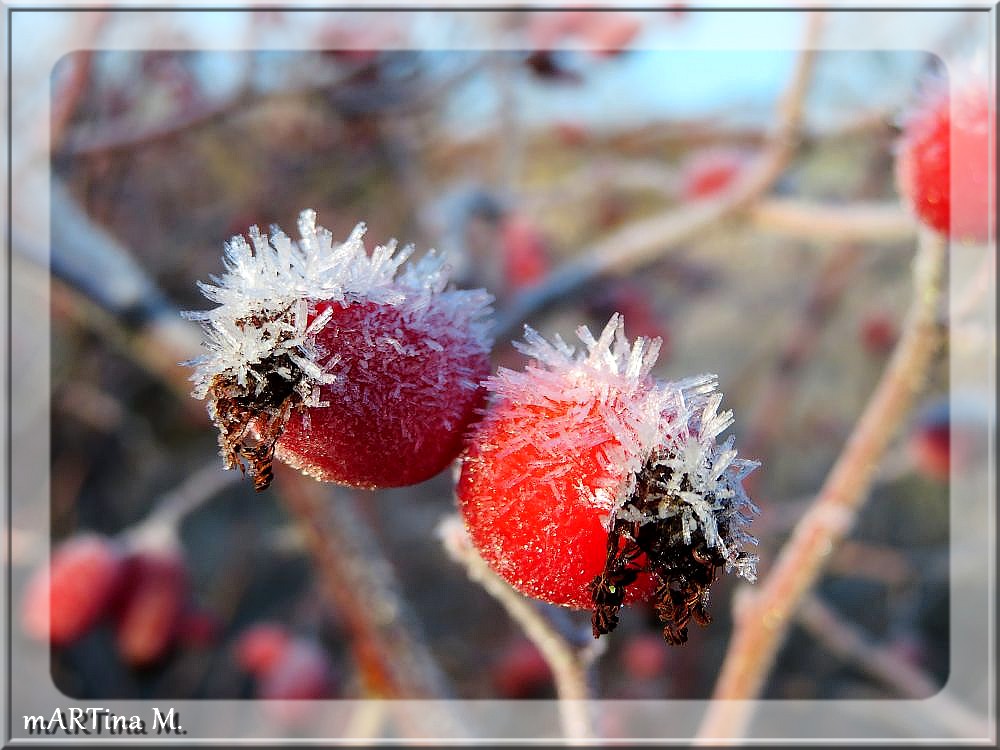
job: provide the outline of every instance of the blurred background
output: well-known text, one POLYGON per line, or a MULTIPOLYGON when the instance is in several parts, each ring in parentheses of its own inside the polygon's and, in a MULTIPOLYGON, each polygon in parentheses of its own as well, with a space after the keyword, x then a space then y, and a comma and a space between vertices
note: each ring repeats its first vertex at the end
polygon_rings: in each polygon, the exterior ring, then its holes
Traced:
MULTIPOLYGON (((87 45, 61 59, 51 75, 53 209, 51 291, 51 538, 55 547, 97 534, 74 558, 93 590, 115 588, 108 609, 52 647, 55 684, 73 698, 363 697, 372 693, 347 593, 332 603, 310 551, 308 531, 291 517, 282 494, 294 491, 286 473, 264 494, 222 467, 202 403, 189 398, 180 354, 198 337, 175 314, 208 306, 194 283, 220 271, 223 243, 254 224, 293 230, 299 210, 309 207, 341 239, 363 219, 370 244, 398 239, 450 252, 457 285, 489 289, 501 314, 601 241, 645 219, 717 199, 735 182, 767 142, 804 33, 804 14, 715 14, 676 6, 666 10, 476 14, 234 12, 191 16, 157 32, 156 50, 114 50, 114 40, 142 23, 115 12, 86 15, 87 45), (173 50, 219 34, 241 42, 248 52, 173 50), (738 49, 736 38, 765 28, 787 46, 768 50, 738 49), (315 50, 249 50, 307 38, 315 50), (179 546, 164 545, 154 531, 164 525, 179 529, 179 546), (462 49, 469 32, 506 49, 462 49), (125 594, 110 582, 127 547, 125 594)), ((600 328, 616 310, 624 315, 629 336, 659 336, 665 341, 655 375, 673 379, 708 371, 718 373, 741 454, 764 463, 751 479, 762 574, 826 476, 887 361, 909 301, 915 225, 898 203, 892 161, 901 115, 929 76, 942 74, 937 57, 920 51, 819 52, 794 157, 753 211, 606 273, 508 323, 495 348, 494 364, 521 367, 524 360, 507 344, 524 323, 569 338, 580 323, 600 328), (800 204, 847 208, 874 205, 888 229, 864 241, 782 219, 800 204)), ((856 528, 830 557, 826 574, 779 656, 763 695, 768 698, 899 698, 899 687, 844 644, 845 633, 936 692, 949 675, 949 469, 957 459, 970 471, 982 470, 984 457, 954 455, 956 423, 977 421, 983 395, 964 394, 967 413, 949 418, 947 347, 936 358, 917 410, 894 441, 856 528)), ((417 487, 372 493, 325 486, 317 490, 354 531, 353 563, 382 573, 406 628, 451 696, 463 698, 552 698, 549 668, 500 606, 448 558, 434 529, 455 508, 447 472, 417 487)), ((628 609, 595 666, 594 695, 603 698, 695 699, 709 697, 730 633, 734 581, 725 576, 713 590, 713 625, 693 628, 683 648, 662 643, 652 611, 628 609)), ((590 614, 543 608, 570 638, 587 643, 590 614)), ((966 22, 957 12, 924 32, 962 52, 966 22)), ((39 567, 45 547, 22 535, 14 563, 27 571, 39 567)), ((31 273, 31 247, 23 246, 16 266, 31 273)), ((367 607, 366 591, 353 591, 358 608, 367 607)))

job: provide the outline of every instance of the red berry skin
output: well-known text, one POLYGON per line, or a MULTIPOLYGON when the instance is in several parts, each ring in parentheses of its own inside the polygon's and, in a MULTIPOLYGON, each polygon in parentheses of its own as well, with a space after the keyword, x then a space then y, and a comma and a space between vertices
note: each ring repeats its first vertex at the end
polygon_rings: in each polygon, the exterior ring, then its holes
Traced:
POLYGON ((260 675, 270 670, 283 658, 291 643, 291 638, 287 630, 281 625, 269 623, 260 623, 246 630, 238 639, 235 646, 235 658, 240 667, 251 674, 260 675))
MULTIPOLYGON (((540 447, 549 439, 548 427, 555 421, 566 419, 567 411, 577 406, 569 402, 552 402, 548 409, 501 402, 491 407, 490 418, 479 423, 475 439, 470 443, 457 489, 459 505, 472 541, 490 566, 523 594, 551 603, 585 610, 593 607, 588 584, 602 572, 607 552, 607 511, 593 504, 588 497, 595 489, 617 486, 623 479, 602 466, 601 458, 608 443, 618 443, 599 414, 596 399, 589 412, 578 416, 579 432, 595 435, 592 448, 560 457, 566 470, 558 476, 540 477, 536 465, 552 462, 540 447), (538 438, 519 441, 520 448, 509 452, 514 434, 538 438)), ((654 588, 652 577, 643 573, 635 584, 628 587, 626 603, 647 599, 654 588)))
POLYGON ((937 231, 962 241, 983 242, 988 240, 992 210, 990 202, 995 190, 995 174, 989 158, 989 137, 995 108, 986 83, 967 83, 958 86, 950 97, 944 85, 930 86, 922 102, 907 116, 897 153, 896 174, 898 188, 906 203, 921 222, 937 231))
POLYGON ((29 583, 23 601, 23 626, 28 635, 39 640, 48 639, 52 645, 61 646, 71 643, 88 631, 103 615, 120 582, 123 565, 121 555, 109 539, 95 534, 83 534, 72 537, 57 547, 48 566, 37 571, 29 583))
POLYGON ((187 571, 181 558, 176 552, 153 552, 143 551, 135 554, 127 563, 128 588, 117 616, 116 642, 119 653, 125 662, 135 667, 145 667, 163 658, 175 641, 188 592, 187 571))
POLYGON ((416 326, 401 307, 365 302, 344 305, 338 302, 317 303, 309 320, 332 308, 334 316, 316 336, 316 343, 332 358, 341 357, 330 369, 338 375, 337 382, 320 386, 320 398, 329 405, 294 411, 276 445, 276 457, 313 478, 364 488, 406 486, 426 480, 443 470, 461 451, 463 435, 484 395, 477 383, 489 374, 489 357, 484 347, 473 341, 471 333, 451 325, 443 314, 438 321, 433 310, 416 326))

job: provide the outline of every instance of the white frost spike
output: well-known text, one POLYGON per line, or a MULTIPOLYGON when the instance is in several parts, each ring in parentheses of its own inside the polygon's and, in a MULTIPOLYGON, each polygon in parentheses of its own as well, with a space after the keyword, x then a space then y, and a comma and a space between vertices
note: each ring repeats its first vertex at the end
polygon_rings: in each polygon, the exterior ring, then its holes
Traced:
MULTIPOLYGON (((216 376, 246 388, 251 378, 261 381, 257 366, 269 359, 285 355, 301 370, 296 375, 279 366, 273 371, 289 380, 296 380, 295 388, 306 402, 314 402, 314 387, 336 381, 329 369, 335 362, 324 362, 325 352, 316 350, 315 335, 326 326, 335 312, 328 308, 307 326, 309 307, 318 302, 336 302, 346 305, 362 301, 394 306, 407 304, 416 327, 431 316, 431 297, 439 331, 443 320, 466 327, 486 351, 491 344, 487 319, 493 298, 483 290, 448 290, 448 268, 445 258, 432 251, 399 271, 415 251, 411 245, 397 251, 395 240, 374 249, 370 256, 364 245, 365 223, 358 223, 343 244, 335 242, 331 233, 316 223, 316 212, 307 208, 298 218, 299 241, 294 241, 274 226, 269 237, 254 226, 248 231, 249 240, 238 234, 225 245, 224 274, 198 286, 209 300, 218 304, 214 310, 183 313, 187 318, 203 322, 207 353, 185 364, 195 366, 193 396, 205 399, 216 376)), ((432 337, 434 329, 428 321, 428 348, 441 347, 432 337)))
MULTIPOLYGON (((670 480, 660 489, 678 509, 663 507, 659 513, 671 516, 681 513, 684 542, 691 543, 691 534, 700 529, 709 547, 717 549, 730 567, 749 580, 755 578, 755 558, 745 552, 742 545, 756 543, 745 528, 758 510, 746 494, 741 481, 760 464, 737 458, 732 435, 720 445, 715 440, 734 423, 731 410, 719 411, 723 400, 714 374, 704 374, 673 382, 654 380, 650 374, 658 356, 661 340, 638 338, 631 345, 626 338, 622 316, 614 314, 597 339, 585 325, 575 331, 585 350, 579 352, 556 335, 551 342, 526 325, 523 342, 515 342, 515 348, 535 360, 522 372, 502 368, 485 383, 496 396, 526 407, 566 403, 565 417, 554 418, 543 448, 554 460, 593 449, 594 439, 583 426, 594 403, 605 429, 616 439, 603 447, 608 475, 616 478, 614 486, 589 491, 589 502, 607 512, 609 523, 616 517, 647 524, 658 517, 645 516, 626 503, 635 491, 638 473, 652 464, 670 468, 670 480)), ((511 453, 521 448, 515 433, 508 448, 511 453)))

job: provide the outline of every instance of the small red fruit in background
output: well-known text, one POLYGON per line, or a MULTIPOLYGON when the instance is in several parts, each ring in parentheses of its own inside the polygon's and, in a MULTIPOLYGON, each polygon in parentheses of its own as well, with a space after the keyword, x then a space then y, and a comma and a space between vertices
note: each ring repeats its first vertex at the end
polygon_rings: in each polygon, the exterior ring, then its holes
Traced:
POLYGON ((188 596, 188 583, 186 567, 180 554, 174 550, 143 550, 131 555, 126 564, 127 588, 116 616, 117 623, 116 640, 118 650, 124 661, 135 667, 144 667, 159 661, 174 644, 188 596))
POLYGON ((628 675, 637 680, 652 680, 662 675, 666 669, 667 659, 667 654, 661 638, 649 633, 644 633, 631 636, 623 645, 621 655, 621 661, 628 675))
POLYGON ((535 284, 542 280, 548 272, 550 266, 545 238, 534 224, 526 218, 518 215, 511 215, 502 220, 501 236, 504 255, 504 269, 506 285, 513 292, 535 284))
POLYGON ((279 659, 270 668, 261 671, 258 694, 261 698, 275 700, 318 700, 330 697, 333 689, 333 674, 329 660, 324 651, 316 642, 302 638, 294 638, 289 643, 279 659))
POLYGON ((906 203, 921 222, 939 232, 963 241, 984 242, 988 239, 995 192, 995 165, 990 161, 989 138, 995 113, 995 104, 985 80, 955 81, 950 93, 945 81, 936 81, 927 86, 920 101, 905 118, 902 136, 898 145, 896 168, 897 185, 906 203))
POLYGON ((433 252, 400 270, 413 249, 396 250, 395 241, 368 254, 362 241, 365 227, 360 223, 344 243, 334 243, 331 233, 315 224, 315 213, 307 210, 299 216, 300 241, 294 242, 274 226, 270 238, 253 226, 249 243, 239 235, 226 245, 226 274, 201 288, 219 308, 187 316, 203 322, 209 353, 193 361, 196 398, 208 399, 209 413, 218 428, 225 467, 249 470, 258 491, 270 484, 274 456, 315 479, 368 488, 412 485, 438 473, 460 452, 462 436, 482 398, 479 382, 488 374, 490 342, 487 319, 492 299, 485 291, 449 289, 446 262, 433 252))
POLYGON ((504 649, 494 664, 492 678, 498 694, 507 699, 526 699, 546 696, 552 690, 553 680, 551 669, 535 645, 526 639, 521 639, 504 649))
POLYGON ((718 413, 722 395, 715 393, 715 376, 705 375, 672 384, 651 377, 660 342, 640 338, 629 345, 621 318, 615 314, 597 340, 585 326, 576 330, 587 351, 578 352, 557 337, 552 344, 527 327, 524 344, 514 344, 533 360, 522 373, 503 368, 486 382, 494 399, 471 435, 457 489, 458 501, 470 538, 487 563, 520 592, 553 604, 593 610, 594 636, 613 630, 621 605, 653 597, 668 642, 684 642, 689 619, 707 623, 707 593, 720 567, 735 568, 748 580, 755 576, 755 560, 742 546, 755 541, 744 529, 756 509, 743 490, 742 481, 757 464, 737 459, 732 438, 718 446, 715 438, 731 425, 732 413, 718 413))
POLYGON ((270 669, 281 659, 291 643, 291 636, 284 626, 272 623, 259 623, 249 628, 241 634, 235 645, 235 658, 240 667, 251 674, 262 674, 270 669))
POLYGON ((294 723, 308 716, 308 707, 285 701, 322 700, 333 696, 336 686, 335 672, 328 656, 320 644, 309 638, 294 635, 283 626, 275 623, 260 623, 245 630, 235 644, 234 655, 239 666, 255 678, 257 696, 276 703, 266 705, 268 712, 283 723, 294 723))
POLYGON ((55 549, 49 565, 38 570, 28 584, 23 601, 23 626, 28 635, 39 640, 49 640, 53 645, 60 646, 71 643, 86 633, 103 615, 121 580, 123 565, 121 553, 110 539, 94 534, 79 534, 66 540, 55 549))
POLYGON ((218 641, 222 628, 222 624, 217 616, 205 610, 194 608, 188 608, 181 616, 177 631, 177 640, 185 646, 196 648, 205 648, 213 645, 218 641))
POLYGON ((859 333, 864 349, 872 355, 883 356, 891 352, 899 336, 899 328, 893 316, 885 311, 873 311, 866 315, 862 320, 859 333))
POLYGON ((697 152, 687 159, 681 167, 680 184, 680 195, 684 200, 695 201, 714 197, 730 187, 748 163, 749 157, 747 153, 738 149, 724 148, 714 148, 697 152))

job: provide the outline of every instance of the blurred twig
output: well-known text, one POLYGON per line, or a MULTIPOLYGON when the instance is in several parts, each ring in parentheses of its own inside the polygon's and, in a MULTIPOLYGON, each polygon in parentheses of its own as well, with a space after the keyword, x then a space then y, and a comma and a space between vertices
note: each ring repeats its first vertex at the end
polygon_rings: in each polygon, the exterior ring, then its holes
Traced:
POLYGON ((806 38, 790 82, 778 106, 776 125, 760 155, 731 188, 717 198, 667 211, 649 218, 636 221, 582 251, 580 256, 558 268, 544 282, 521 293, 499 317, 493 331, 498 338, 511 333, 529 317, 560 299, 566 297, 595 278, 612 273, 626 273, 661 256, 668 249, 696 236, 717 223, 746 209, 771 186, 784 170, 796 150, 804 103, 816 55, 816 44, 821 26, 821 13, 813 12, 809 15, 806 38))
POLYGON ((153 506, 153 511, 143 520, 126 531, 127 535, 133 538, 152 536, 176 535, 178 526, 183 518, 216 495, 223 489, 240 479, 239 472, 223 470, 220 460, 214 459, 200 469, 188 475, 182 483, 158 499, 153 506))
MULTIPOLYGON (((390 564, 382 555, 370 531, 360 519, 347 492, 331 499, 329 488, 280 465, 276 465, 279 481, 275 483, 288 510, 302 526, 307 546, 314 560, 316 572, 325 595, 352 636, 352 646, 367 688, 374 696, 414 700, 443 699, 449 697, 447 682, 417 630, 415 617, 397 593, 396 579, 390 564)), ((422 726, 424 736, 448 736, 447 728, 422 726)), ((411 723, 423 723, 417 715, 400 717, 411 723)))
POLYGON ((491 570, 472 545, 459 517, 448 517, 442 521, 439 531, 444 546, 450 557, 465 568, 470 578, 479 584, 498 601, 539 650, 551 669, 554 677, 565 738, 584 739, 593 737, 593 729, 586 702, 589 698, 587 668, 594 652, 590 649, 576 649, 544 618, 531 601, 527 599, 491 570))
MULTIPOLYGON (((807 595, 802 602, 796 616, 798 623, 831 653, 890 688, 903 698, 924 699, 931 697, 941 689, 940 685, 922 670, 870 641, 860 629, 845 621, 816 596, 807 595)), ((934 710, 926 712, 925 716, 952 730, 957 736, 966 737, 973 736, 986 737, 990 734, 988 721, 944 693, 934 700, 934 710)))
POLYGON ((819 331, 838 303, 848 285, 863 254, 859 246, 847 243, 832 251, 824 263, 808 296, 804 301, 802 314, 796 316, 796 323, 777 358, 772 375, 767 381, 764 393, 755 398, 755 410, 750 418, 743 450, 750 456, 762 456, 777 434, 785 425, 784 415, 791 405, 790 391, 803 366, 819 343, 819 331))
POLYGON ((829 554, 850 528, 892 436, 911 406, 940 340, 940 332, 935 320, 940 299, 946 242, 942 237, 922 229, 914 262, 914 297, 901 338, 872 397, 812 505, 795 530, 757 590, 746 594, 736 612, 733 636, 710 705, 699 731, 700 738, 733 738, 741 735, 751 714, 752 702, 759 694, 796 609, 816 581, 829 554))
POLYGON ((823 241, 866 242, 897 242, 912 241, 916 235, 916 223, 895 203, 855 203, 833 206, 792 199, 772 199, 759 201, 750 211, 748 218, 760 230, 788 235, 802 239, 814 239, 823 241))

